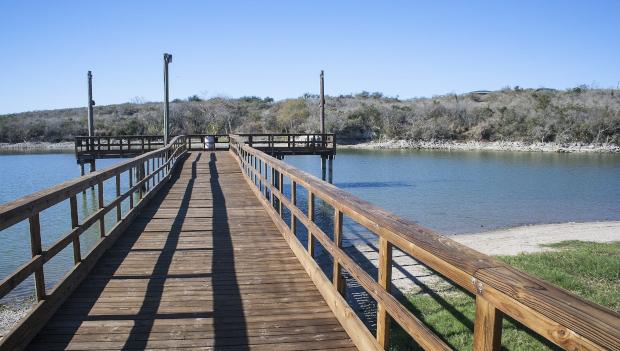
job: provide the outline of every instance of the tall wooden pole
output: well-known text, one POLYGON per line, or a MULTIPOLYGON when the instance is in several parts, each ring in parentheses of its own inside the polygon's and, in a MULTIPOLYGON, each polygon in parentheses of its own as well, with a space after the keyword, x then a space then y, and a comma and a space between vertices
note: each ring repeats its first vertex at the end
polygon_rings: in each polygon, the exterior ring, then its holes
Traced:
POLYGON ((320 133, 323 134, 325 133, 325 108, 324 87, 324 74, 323 70, 321 70, 320 79, 320 133))
POLYGON ((164 144, 167 145, 169 136, 169 90, 168 69, 168 64, 172 62, 172 55, 164 52, 164 112, 164 144))
POLYGON ((87 75, 88 87, 88 136, 90 137, 94 136, 94 127, 93 108, 94 102, 92 98, 92 72, 88 71, 87 75))

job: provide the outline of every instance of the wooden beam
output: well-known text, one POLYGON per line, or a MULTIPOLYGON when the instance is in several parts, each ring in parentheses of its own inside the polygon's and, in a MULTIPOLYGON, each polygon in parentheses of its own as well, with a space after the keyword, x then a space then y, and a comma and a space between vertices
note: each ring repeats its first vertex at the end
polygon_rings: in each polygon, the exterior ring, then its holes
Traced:
MULTIPOLYGON (((79 225, 78 217, 77 200, 75 195, 70 197, 70 203, 71 221, 72 229, 75 230, 79 225)), ((81 247, 79 237, 79 235, 73 239, 73 248, 74 264, 81 262, 81 247)))
POLYGON ((501 347, 502 321, 502 313, 489 302, 479 295, 476 298, 476 308, 474 334, 473 351, 499 351, 501 347))
MULTIPOLYGON (((390 292, 392 264, 392 246, 386 239, 381 237, 379 240, 379 252, 378 275, 378 282, 386 291, 390 292)), ((377 339, 380 345, 385 349, 389 349, 390 325, 390 317, 386 309, 385 304, 381 301, 377 301, 377 339)))
MULTIPOLYGON (((343 278, 342 272, 341 265, 337 257, 332 256, 333 260, 333 284, 336 290, 342 295, 344 295, 345 289, 345 282, 343 278)), ((337 209, 335 209, 334 216, 334 243, 337 247, 341 247, 342 243, 342 229, 343 213, 337 209)))
MULTIPOLYGON (((315 198, 314 194, 310 191, 308 191, 308 219, 312 222, 314 222, 314 206, 315 198)), ((312 232, 309 227, 308 229, 307 227, 308 237, 308 242, 307 247, 310 257, 314 257, 314 242, 312 232)))
MULTIPOLYGON (((41 236, 40 229, 40 224, 39 213, 29 218, 29 222, 31 245, 31 249, 32 257, 34 257, 42 254, 41 236)), ((44 300, 46 296, 44 276, 43 266, 42 265, 34 271, 35 277, 35 289, 37 301, 44 300)))

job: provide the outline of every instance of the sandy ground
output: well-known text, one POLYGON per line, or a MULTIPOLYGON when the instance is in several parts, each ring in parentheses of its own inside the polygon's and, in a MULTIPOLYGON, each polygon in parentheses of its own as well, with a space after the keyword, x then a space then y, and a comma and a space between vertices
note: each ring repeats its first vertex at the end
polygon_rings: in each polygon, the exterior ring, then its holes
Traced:
MULTIPOLYGON (((578 240, 602 242, 620 241, 620 221, 570 223, 535 225, 471 234, 454 235, 449 238, 489 255, 512 255, 550 250, 539 245, 569 240, 578 240)), ((441 285, 441 279, 409 256, 399 250, 393 251, 394 268, 392 274, 392 282, 395 288, 404 293, 420 290, 416 283, 434 287, 441 285)), ((356 238, 344 239, 343 245, 350 256, 361 266, 369 272, 375 271, 378 263, 378 248, 376 236, 371 233, 358 233, 356 238)))
POLYGON ((486 232, 475 234, 455 235, 450 238, 479 251, 491 255, 511 255, 551 250, 541 245, 570 240, 578 240, 600 242, 620 241, 620 221, 609 221, 605 222, 570 223, 535 225, 486 232))

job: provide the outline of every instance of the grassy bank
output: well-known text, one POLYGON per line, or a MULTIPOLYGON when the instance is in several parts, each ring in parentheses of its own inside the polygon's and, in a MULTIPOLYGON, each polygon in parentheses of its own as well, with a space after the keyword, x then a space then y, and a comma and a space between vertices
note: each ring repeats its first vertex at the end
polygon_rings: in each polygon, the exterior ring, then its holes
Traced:
MULTIPOLYGON (((620 312, 620 271, 620 242, 606 243, 599 243, 575 241, 565 241, 547 246, 556 250, 548 252, 497 257, 501 260, 522 270, 570 291, 584 298, 620 312)), ((472 350, 475 309, 474 297, 463 291, 446 284, 433 289, 437 292, 431 295, 423 290, 408 296, 410 310, 425 322, 456 350, 472 350)), ((503 323, 502 346, 508 350, 553 350, 558 349, 551 344, 531 333, 513 321, 505 319, 503 323)), ((393 328, 392 350, 420 350, 400 328, 393 328)))

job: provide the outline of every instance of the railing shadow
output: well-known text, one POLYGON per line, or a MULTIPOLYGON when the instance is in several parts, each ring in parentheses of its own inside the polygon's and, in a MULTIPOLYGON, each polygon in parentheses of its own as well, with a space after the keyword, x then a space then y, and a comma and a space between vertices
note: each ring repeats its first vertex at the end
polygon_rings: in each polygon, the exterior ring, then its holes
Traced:
POLYGON ((230 231, 228 216, 226 209, 226 200, 219 181, 219 175, 217 167, 217 158, 215 153, 211 153, 209 162, 210 178, 210 185, 213 204, 213 248, 212 271, 214 335, 214 348, 234 345, 236 350, 248 350, 248 338, 244 311, 238 282, 235 267, 233 244, 230 231))

